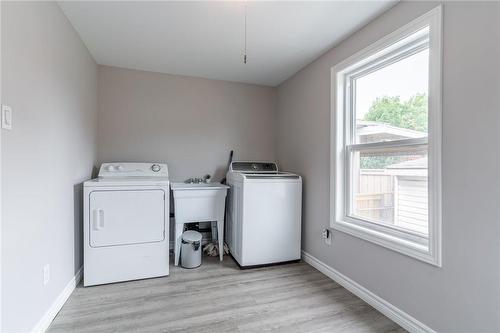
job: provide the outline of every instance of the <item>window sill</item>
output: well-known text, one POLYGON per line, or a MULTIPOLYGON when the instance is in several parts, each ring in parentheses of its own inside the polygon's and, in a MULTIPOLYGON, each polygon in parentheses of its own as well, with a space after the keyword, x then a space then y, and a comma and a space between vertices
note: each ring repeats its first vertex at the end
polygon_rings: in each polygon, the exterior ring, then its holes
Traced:
POLYGON ((330 226, 336 230, 376 244, 411 257, 435 266, 442 267, 438 256, 432 253, 427 246, 404 239, 378 231, 367 227, 361 226, 351 222, 343 221, 333 221, 330 226))

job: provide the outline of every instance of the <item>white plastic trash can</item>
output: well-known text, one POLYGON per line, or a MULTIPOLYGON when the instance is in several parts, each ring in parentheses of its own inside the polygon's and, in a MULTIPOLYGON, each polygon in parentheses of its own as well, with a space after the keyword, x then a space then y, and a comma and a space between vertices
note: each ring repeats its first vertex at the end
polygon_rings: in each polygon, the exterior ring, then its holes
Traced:
POLYGON ((202 251, 201 246, 202 234, 196 231, 190 231, 186 231, 182 234, 181 251, 181 266, 185 268, 195 268, 201 266, 201 255, 202 251))

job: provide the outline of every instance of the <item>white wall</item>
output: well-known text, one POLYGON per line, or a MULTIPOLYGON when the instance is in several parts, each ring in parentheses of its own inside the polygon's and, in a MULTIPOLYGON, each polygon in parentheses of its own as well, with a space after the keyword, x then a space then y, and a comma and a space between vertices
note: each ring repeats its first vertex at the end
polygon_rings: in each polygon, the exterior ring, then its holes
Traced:
POLYGON ((330 68, 341 61, 434 7, 437 3, 425 2, 402 2, 332 49, 279 87, 277 123, 278 135, 277 157, 283 166, 304 176, 303 249, 438 332, 500 332, 500 204, 500 179, 497 175, 500 168, 500 49, 500 3, 444 2, 443 121, 443 268, 438 268, 335 230, 331 248, 321 240, 321 230, 329 225, 329 178, 330 68))
POLYGON ((214 179, 219 180, 224 176, 230 150, 235 150, 235 159, 275 160, 275 124, 276 88, 237 83, 125 69, 103 66, 99 66, 99 111, 98 158, 100 162, 127 161, 154 161, 168 163, 171 180, 182 181, 191 177, 200 177, 206 174, 215 175, 214 179))
POLYGON ((2 2, 2 88, 3 102, 13 108, 14 118, 13 131, 2 130, 2 232, 3 332, 27 332, 35 326, 81 265, 81 197, 79 184, 90 176, 96 157, 97 115, 97 67, 76 33, 56 4, 52 2, 2 2), (49 285, 43 286, 43 264, 50 264, 51 275, 49 285))

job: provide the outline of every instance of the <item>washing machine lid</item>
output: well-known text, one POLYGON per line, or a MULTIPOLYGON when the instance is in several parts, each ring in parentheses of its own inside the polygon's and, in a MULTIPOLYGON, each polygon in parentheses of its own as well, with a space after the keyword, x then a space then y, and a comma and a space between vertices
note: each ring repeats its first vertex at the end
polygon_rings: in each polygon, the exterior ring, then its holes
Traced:
POLYGON ((267 180, 278 179, 300 179, 300 176, 299 176, 295 174, 283 172, 278 172, 276 173, 270 173, 266 174, 260 173, 242 173, 243 177, 246 179, 263 179, 267 180))

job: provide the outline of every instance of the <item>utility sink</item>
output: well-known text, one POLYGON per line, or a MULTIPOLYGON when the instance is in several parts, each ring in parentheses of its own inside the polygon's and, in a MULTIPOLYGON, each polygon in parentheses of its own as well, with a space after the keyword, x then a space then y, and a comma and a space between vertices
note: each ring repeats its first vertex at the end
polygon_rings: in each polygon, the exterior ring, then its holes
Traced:
MULTIPOLYGON (((179 262, 180 247, 182 234, 184 228, 184 224, 198 222, 211 222, 217 224, 217 234, 219 249, 223 249, 224 214, 225 206, 225 199, 229 186, 218 183, 171 183, 171 188, 173 192, 175 219, 175 265, 177 266, 179 262)), ((223 251, 220 251, 220 260, 222 260, 223 251)))

